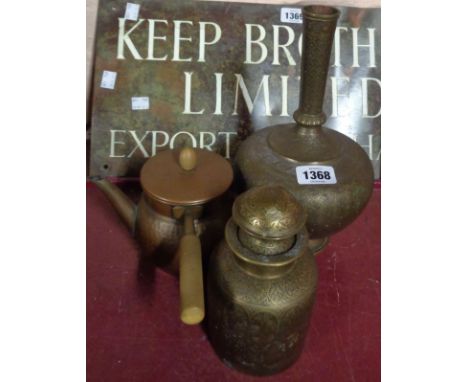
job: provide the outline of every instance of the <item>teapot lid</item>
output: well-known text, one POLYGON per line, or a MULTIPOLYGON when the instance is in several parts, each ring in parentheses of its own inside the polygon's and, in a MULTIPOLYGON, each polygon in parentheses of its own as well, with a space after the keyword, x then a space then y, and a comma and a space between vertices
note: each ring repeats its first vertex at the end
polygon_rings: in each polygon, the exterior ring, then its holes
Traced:
POLYGON ((292 194, 282 187, 276 186, 262 186, 253 188, 242 194, 234 201, 232 217, 235 223, 242 229, 254 236, 261 238, 282 239, 294 236, 302 229, 306 221, 306 213, 302 207, 292 194))
POLYGON ((165 150, 146 161, 141 170, 140 179, 143 190, 149 197, 165 204, 174 205, 197 205, 202 204, 223 194, 231 185, 233 178, 233 170, 229 162, 219 154, 206 150, 187 147, 179 150, 165 150))

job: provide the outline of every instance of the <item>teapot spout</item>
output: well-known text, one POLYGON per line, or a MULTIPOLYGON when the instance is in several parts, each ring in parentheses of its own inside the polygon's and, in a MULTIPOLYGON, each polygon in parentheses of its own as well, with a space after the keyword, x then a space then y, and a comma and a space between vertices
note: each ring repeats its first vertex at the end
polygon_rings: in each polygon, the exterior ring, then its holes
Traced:
POLYGON ((93 179, 92 181, 105 195, 126 225, 133 234, 135 218, 136 206, 122 190, 118 187, 106 179, 93 179))

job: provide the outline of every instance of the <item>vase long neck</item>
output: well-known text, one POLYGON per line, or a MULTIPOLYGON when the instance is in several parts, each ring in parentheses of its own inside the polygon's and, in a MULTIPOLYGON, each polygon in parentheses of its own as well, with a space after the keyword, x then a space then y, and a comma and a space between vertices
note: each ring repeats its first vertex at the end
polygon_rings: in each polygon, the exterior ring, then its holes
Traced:
POLYGON ((300 102, 298 110, 294 113, 293 117, 298 124, 307 127, 315 127, 320 126, 328 119, 323 111, 323 102, 330 61, 330 57, 336 25, 339 15, 339 11, 334 8, 323 6, 307 6, 303 8, 303 20, 304 24, 303 31, 301 70, 300 102))

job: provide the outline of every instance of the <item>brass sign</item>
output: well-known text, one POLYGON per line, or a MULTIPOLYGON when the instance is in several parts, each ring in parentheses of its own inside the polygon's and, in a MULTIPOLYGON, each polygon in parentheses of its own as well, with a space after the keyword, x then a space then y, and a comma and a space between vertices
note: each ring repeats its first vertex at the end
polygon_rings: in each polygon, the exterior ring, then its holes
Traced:
MULTIPOLYGON (((147 0, 129 3, 119 0, 108 0, 99 2, 93 94, 90 176, 137 176, 146 158, 156 155, 162 150, 178 147, 186 144, 219 152, 227 158, 233 157, 241 141, 254 131, 270 125, 293 122, 292 115, 298 106, 302 27, 300 9, 292 9, 274 5, 230 4, 219 2, 151 1, 147 0)), ((327 84, 324 109, 329 118, 325 125, 349 136, 365 149, 373 163, 375 178, 380 178, 380 9, 340 8, 341 14, 336 30, 327 84)))

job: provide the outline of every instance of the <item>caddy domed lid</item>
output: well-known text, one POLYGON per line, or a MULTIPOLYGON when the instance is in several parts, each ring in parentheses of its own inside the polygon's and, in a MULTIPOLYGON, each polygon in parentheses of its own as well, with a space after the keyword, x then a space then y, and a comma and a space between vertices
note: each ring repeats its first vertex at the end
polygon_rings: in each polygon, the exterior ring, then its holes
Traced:
POLYGON ((165 204, 174 205, 195 205, 202 204, 223 194, 231 185, 233 178, 233 172, 231 164, 219 154, 206 150, 187 147, 180 150, 165 150, 146 161, 141 170, 140 179, 143 190, 149 197, 165 204))
POLYGON ((233 213, 232 217, 235 223, 242 229, 255 236, 262 238, 282 239, 293 236, 299 232, 305 224, 306 218, 306 214, 303 208, 290 192, 283 188, 278 186, 262 186, 253 188, 242 194, 235 201, 233 207, 233 213))

